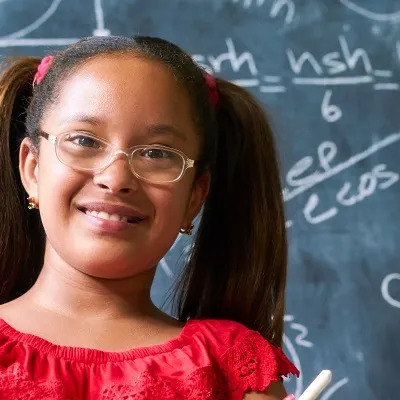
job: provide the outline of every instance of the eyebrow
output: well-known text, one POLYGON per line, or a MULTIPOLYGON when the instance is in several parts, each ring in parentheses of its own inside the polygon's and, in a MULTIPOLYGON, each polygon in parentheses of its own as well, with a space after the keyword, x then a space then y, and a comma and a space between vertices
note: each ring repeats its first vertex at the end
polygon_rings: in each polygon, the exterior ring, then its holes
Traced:
MULTIPOLYGON (((174 125, 159 123, 151 124, 145 127, 146 133, 150 134, 151 136, 164 135, 174 136, 178 138, 183 141, 187 141, 186 135, 181 131, 173 126, 174 125)), ((77 114, 75 115, 69 116, 61 120, 62 123, 66 123, 79 122, 87 123, 94 126, 99 126, 105 123, 103 119, 85 114, 77 114)))
POLYGON ((165 134, 170 135, 177 137, 183 141, 187 141, 187 137, 184 133, 173 126, 168 124, 152 124, 147 126, 147 132, 153 135, 165 134))
POLYGON ((66 117, 61 120, 62 123, 81 122, 87 123, 92 125, 97 126, 101 125, 103 122, 102 120, 96 117, 85 114, 76 114, 78 115, 74 115, 66 117))

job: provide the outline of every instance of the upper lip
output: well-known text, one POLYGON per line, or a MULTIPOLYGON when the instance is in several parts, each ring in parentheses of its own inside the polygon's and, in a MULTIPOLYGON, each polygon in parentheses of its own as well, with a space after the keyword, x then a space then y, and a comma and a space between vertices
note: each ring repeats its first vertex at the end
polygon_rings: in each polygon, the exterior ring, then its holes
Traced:
POLYGON ((99 212, 105 212, 109 214, 116 214, 121 217, 134 218, 138 218, 143 219, 147 217, 138 211, 134 208, 128 206, 117 204, 97 202, 84 202, 86 203, 81 203, 76 207, 82 211, 87 211, 87 210, 99 212))

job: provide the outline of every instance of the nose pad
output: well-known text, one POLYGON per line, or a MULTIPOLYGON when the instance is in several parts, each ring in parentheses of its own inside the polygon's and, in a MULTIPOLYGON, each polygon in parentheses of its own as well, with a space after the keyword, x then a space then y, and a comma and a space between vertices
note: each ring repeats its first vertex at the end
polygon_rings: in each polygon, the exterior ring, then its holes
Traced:
POLYGON ((117 192, 127 193, 136 190, 138 186, 138 181, 131 170, 130 161, 130 154, 122 150, 117 150, 114 154, 112 159, 108 165, 102 170, 95 174, 94 173, 93 181, 96 185, 113 193, 119 193, 117 192), (126 155, 127 160, 122 159, 119 155, 126 155))
POLYGON ((125 155, 128 159, 129 161, 129 156, 130 158, 131 154, 123 150, 117 150, 116 152, 115 150, 114 157, 115 158, 117 158, 118 155, 121 154, 125 155))

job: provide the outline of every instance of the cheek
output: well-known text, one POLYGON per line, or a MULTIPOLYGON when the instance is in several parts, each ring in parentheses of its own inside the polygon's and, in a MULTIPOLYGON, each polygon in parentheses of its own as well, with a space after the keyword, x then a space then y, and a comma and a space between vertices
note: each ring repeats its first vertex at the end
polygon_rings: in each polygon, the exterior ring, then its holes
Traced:
POLYGON ((191 185, 187 182, 181 181, 177 183, 169 185, 163 188, 149 188, 147 192, 148 197, 153 205, 155 213, 154 223, 156 229, 173 230, 177 231, 181 228, 189 201, 191 192, 191 185))
POLYGON ((39 161, 38 178, 39 176, 38 184, 40 211, 43 223, 45 227, 52 225, 59 224, 61 218, 66 218, 70 210, 71 200, 76 192, 83 186, 82 177, 71 169, 65 166, 50 154, 42 152, 39 161))

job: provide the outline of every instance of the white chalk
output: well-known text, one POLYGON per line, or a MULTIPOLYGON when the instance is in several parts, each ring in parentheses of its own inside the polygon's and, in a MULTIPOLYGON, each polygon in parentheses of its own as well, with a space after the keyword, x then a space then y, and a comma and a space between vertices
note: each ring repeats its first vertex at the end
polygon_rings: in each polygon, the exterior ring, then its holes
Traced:
POLYGON ((298 400, 316 400, 322 391, 328 386, 331 381, 332 377, 332 372, 329 370, 323 370, 314 380, 307 388, 299 398, 298 400))

